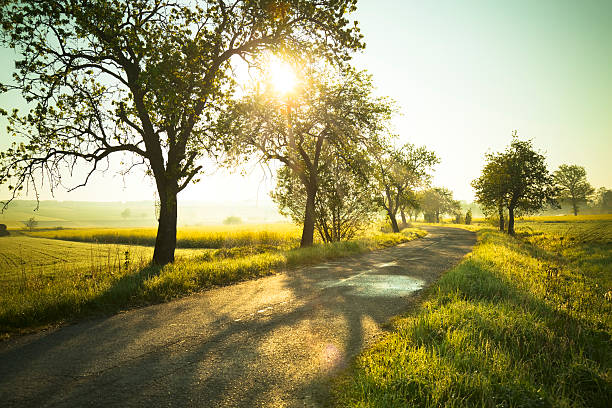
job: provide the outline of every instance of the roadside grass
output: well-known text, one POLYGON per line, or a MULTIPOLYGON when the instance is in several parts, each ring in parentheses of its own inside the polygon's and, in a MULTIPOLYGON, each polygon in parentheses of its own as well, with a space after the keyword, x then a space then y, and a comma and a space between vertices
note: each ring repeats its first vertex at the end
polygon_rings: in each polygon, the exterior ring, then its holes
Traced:
MULTIPOLYGON (((287 223, 278 223, 276 224, 246 224, 231 226, 208 226, 179 228, 177 235, 177 248, 224 248, 241 247, 253 245, 267 245, 287 248, 297 246, 302 232, 296 225, 287 223)), ((83 229, 71 229, 34 231, 27 234, 31 236, 79 242, 155 246, 157 228, 85 228, 83 229)))
POLYGON ((539 230, 539 224, 523 225, 514 238, 489 229, 480 229, 478 246, 459 265, 446 273, 426 294, 426 300, 414 311, 396 321, 394 329, 384 340, 361 354, 353 366, 336 383, 335 393, 338 406, 367 407, 608 407, 612 398, 612 236, 609 223, 594 222, 579 228, 574 225, 548 225, 546 231, 539 230))
MULTIPOLYGON (((45 326, 92 315, 107 315, 129 308, 164 301, 215 286, 224 285, 277 273, 282 270, 388 247, 424 236, 427 232, 417 229, 406 229, 397 234, 371 234, 351 241, 328 244, 319 244, 309 248, 280 250, 273 246, 266 247, 261 245, 210 250, 183 250, 183 257, 162 268, 148 264, 150 257, 136 256, 135 247, 117 246, 115 252, 106 256, 92 256, 88 262, 73 263, 59 262, 36 268, 29 268, 24 264, 10 269, 10 273, 3 273, 0 280, 0 336, 7 337, 12 334, 40 329, 45 326)), ((45 239, 21 237, 33 246, 38 242, 53 242, 45 239)))

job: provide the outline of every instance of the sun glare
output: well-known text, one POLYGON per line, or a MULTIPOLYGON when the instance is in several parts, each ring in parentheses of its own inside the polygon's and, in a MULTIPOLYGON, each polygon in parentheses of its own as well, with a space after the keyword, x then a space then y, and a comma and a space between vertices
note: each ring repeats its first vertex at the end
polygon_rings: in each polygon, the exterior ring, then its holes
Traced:
POLYGON ((277 58, 270 59, 268 68, 269 72, 269 79, 274 89, 278 94, 283 95, 287 94, 293 91, 297 84, 297 78, 294 69, 288 63, 277 58))

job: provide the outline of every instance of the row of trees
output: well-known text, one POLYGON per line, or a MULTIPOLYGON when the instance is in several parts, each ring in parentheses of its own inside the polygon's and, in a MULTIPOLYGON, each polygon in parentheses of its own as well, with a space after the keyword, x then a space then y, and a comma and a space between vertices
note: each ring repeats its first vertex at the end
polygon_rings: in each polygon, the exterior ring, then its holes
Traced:
MULTIPOLYGON (((43 180, 53 189, 62 184, 62 176, 76 169, 88 169, 82 185, 112 156, 122 153, 126 172, 141 163, 155 180, 159 202, 159 223, 153 259, 160 266, 175 259, 178 193, 200 177, 204 157, 240 159, 255 156, 263 162, 281 162, 274 198, 286 214, 304 223, 301 246, 312 245, 315 229, 327 242, 350 238, 369 215, 383 207, 395 232, 399 230, 396 217, 412 205, 415 191, 428 183, 430 169, 438 160, 433 152, 409 144, 396 148, 387 125, 395 109, 388 99, 374 97, 371 77, 348 66, 351 53, 365 46, 357 24, 346 17, 356 10, 356 0, 260 0, 174 2, 167 0, 118 0, 86 1, 26 0, 18 2, 0 0, 1 43, 21 53, 12 83, 0 84, 0 92, 19 91, 31 108, 26 112, 0 110, 8 118, 10 134, 21 140, 0 155, 0 183, 6 183, 15 196, 24 190, 33 189, 36 194, 43 180), (264 83, 238 96, 236 67, 241 64, 255 70, 264 68, 267 55, 281 55, 303 67, 301 86, 292 94, 280 95, 264 83)), ((444 209, 433 209, 436 219, 444 209)))

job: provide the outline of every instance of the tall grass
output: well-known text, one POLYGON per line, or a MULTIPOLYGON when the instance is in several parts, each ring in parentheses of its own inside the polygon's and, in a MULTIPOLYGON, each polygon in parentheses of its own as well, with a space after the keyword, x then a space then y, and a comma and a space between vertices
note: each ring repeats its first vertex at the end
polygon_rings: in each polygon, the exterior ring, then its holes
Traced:
POLYGON ((481 230, 476 250, 459 265, 447 273, 429 290, 427 299, 420 308, 399 320, 392 334, 359 357, 353 370, 339 381, 336 393, 340 406, 360 407, 608 407, 612 397, 612 300, 611 289, 612 242, 607 234, 586 235, 572 234, 562 229, 545 232, 532 229, 521 231, 517 239, 491 230, 481 230))
POLYGON ((263 252, 261 246, 244 248, 220 249, 178 259, 175 263, 160 268, 148 265, 145 259, 132 257, 129 251, 115 254, 108 264, 94 257, 89 265, 80 264, 71 268, 69 264, 56 264, 42 273, 30 273, 22 275, 17 269, 0 281, 0 332, 7 334, 92 314, 109 314, 128 307, 160 302, 217 285, 223 285, 272 274, 284 269, 360 253, 390 246, 415 239, 426 234, 422 230, 408 229, 398 234, 375 234, 352 241, 329 244, 321 244, 308 248, 277 251, 273 248, 263 252))
MULTIPOLYGON (((296 225, 284 223, 276 224, 259 224, 255 225, 249 224, 233 226, 209 226, 180 228, 177 233, 177 248, 225 248, 240 247, 252 245, 265 245, 290 247, 295 246, 299 243, 301 231, 296 225)), ((154 246, 157 232, 156 228, 116 228, 110 229, 94 228, 92 229, 72 229, 41 231, 36 231, 29 234, 30 236, 81 242, 89 242, 113 244, 120 244, 154 246)))

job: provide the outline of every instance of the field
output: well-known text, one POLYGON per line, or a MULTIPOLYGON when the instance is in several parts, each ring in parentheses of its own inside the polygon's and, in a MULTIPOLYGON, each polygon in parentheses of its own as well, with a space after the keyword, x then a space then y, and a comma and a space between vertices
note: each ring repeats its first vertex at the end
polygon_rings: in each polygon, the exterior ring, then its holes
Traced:
POLYGON ((519 223, 516 237, 509 237, 487 226, 478 229, 479 241, 473 253, 428 290, 421 304, 395 322, 393 331, 382 341, 360 355, 354 365, 336 384, 336 397, 340 406, 363 407, 470 407, 474 406, 495 407, 527 406, 532 407, 608 407, 612 396, 612 220, 573 216, 568 220, 552 217, 555 223, 548 219, 523 220, 519 223))
MULTIPOLYGON (((281 224, 270 224, 267 229, 263 224, 250 230, 244 227, 221 227, 181 231, 179 235, 192 242, 204 243, 209 247, 176 250, 177 262, 162 268, 149 265, 153 250, 151 246, 74 242, 33 236, 52 236, 57 233, 78 233, 84 242, 88 236, 94 241, 96 236, 108 236, 109 230, 39 231, 28 236, 16 233, 8 237, 0 237, 0 334, 5 336, 91 315, 115 313, 126 308, 163 301, 217 285, 222 285, 275 273, 280 270, 399 244, 422 236, 426 232, 416 229, 406 229, 399 234, 369 233, 353 241, 330 244, 320 244, 304 249, 295 248, 299 231, 295 227, 281 224), (218 236, 228 235, 220 248, 211 247, 210 242, 219 244, 218 236)), ((113 230, 112 234, 120 242, 127 242, 134 237, 147 237, 148 230, 113 230)))
MULTIPOLYGON (((276 224, 249 224, 230 226, 187 227, 178 229, 177 238, 177 248, 228 248, 255 245, 265 245, 279 247, 290 247, 298 245, 301 235, 301 230, 297 226, 287 223, 278 223, 276 224)), ((90 229, 76 229, 41 231, 36 231, 28 234, 32 236, 80 242, 154 246, 156 237, 156 228, 140 228, 136 229, 120 228, 107 229, 97 228, 90 229)))

